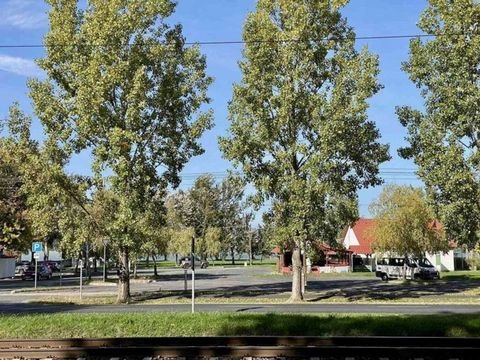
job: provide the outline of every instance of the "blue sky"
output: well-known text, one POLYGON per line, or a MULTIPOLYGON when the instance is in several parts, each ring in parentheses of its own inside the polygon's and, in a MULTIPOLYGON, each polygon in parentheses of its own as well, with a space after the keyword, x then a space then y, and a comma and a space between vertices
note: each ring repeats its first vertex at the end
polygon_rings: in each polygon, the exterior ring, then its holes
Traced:
MULTIPOLYGON (((381 71, 380 80, 385 88, 372 99, 369 114, 381 131, 383 142, 390 144, 392 160, 381 167, 387 172, 393 169, 414 170, 413 162, 399 159, 395 150, 404 145, 405 131, 394 114, 395 105, 410 105, 421 107, 421 99, 418 91, 408 79, 407 75, 400 70, 401 62, 408 58, 408 39, 384 39, 378 40, 358 41, 359 47, 365 45, 373 52, 380 56, 381 71)), ((204 155, 191 160, 184 171, 184 187, 190 186, 196 174, 210 172, 221 174, 231 167, 218 150, 217 137, 225 134, 228 127, 227 104, 231 95, 232 84, 241 78, 237 64, 241 56, 242 45, 206 45, 201 48, 207 57, 209 74, 216 79, 209 92, 215 114, 215 128, 203 136, 202 141, 206 151, 204 155)), ((221 41, 240 40, 243 23, 248 12, 254 10, 256 0, 179 0, 176 13, 171 21, 182 23, 188 41, 221 41)), ((359 36, 398 35, 407 35, 419 33, 416 23, 421 12, 426 7, 426 0, 352 0, 343 12, 359 36)), ((0 45, 39 44, 48 28, 46 11, 48 7, 40 0, 0 0, 0 45)), ((0 117, 5 117, 12 101, 19 101, 27 113, 32 113, 30 102, 27 95, 26 79, 30 76, 43 76, 32 60, 42 56, 43 49, 19 48, 0 48, 0 117)), ((368 204, 379 194, 380 187, 360 191, 360 215, 368 216, 368 204)), ((388 183, 421 185, 413 174, 393 175, 389 172, 384 174, 384 180, 388 183)), ((73 172, 88 173, 88 155, 83 155, 74 159, 70 167, 73 172)), ((41 138, 41 128, 35 121, 33 132, 34 137, 41 138)))

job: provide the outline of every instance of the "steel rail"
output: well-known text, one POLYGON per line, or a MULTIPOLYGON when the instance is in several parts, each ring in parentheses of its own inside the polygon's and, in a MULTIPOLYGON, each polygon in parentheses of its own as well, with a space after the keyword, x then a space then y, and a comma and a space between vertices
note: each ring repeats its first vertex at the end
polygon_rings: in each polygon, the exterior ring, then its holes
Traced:
POLYGON ((195 337, 191 338, 181 337, 171 337, 169 338, 67 339, 45 340, 0 340, 0 358, 5 359, 21 358, 28 359, 49 358, 62 359, 85 358, 106 358, 119 357, 123 359, 128 358, 160 357, 169 358, 181 357, 190 359, 211 357, 238 358, 250 357, 321 358, 361 358, 378 359, 382 358, 395 359, 421 358, 426 359, 478 359, 480 352, 480 338, 443 338, 421 337, 195 337))

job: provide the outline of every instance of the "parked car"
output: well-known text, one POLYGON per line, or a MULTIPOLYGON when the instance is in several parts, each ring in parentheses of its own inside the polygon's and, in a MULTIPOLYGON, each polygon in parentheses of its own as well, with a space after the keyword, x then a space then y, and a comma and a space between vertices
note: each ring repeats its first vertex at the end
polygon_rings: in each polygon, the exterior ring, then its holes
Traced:
MULTIPOLYGON (((50 268, 48 266, 44 265, 39 265, 41 266, 37 266, 37 280, 46 279, 51 279, 52 277, 52 272, 50 268)), ((35 267, 34 265, 30 265, 25 269, 20 270, 20 275, 22 280, 30 279, 34 279, 35 277, 35 267)))
POLYGON ((20 274, 21 271, 26 269, 30 266, 30 262, 28 261, 21 261, 16 263, 15 272, 15 274, 20 274))
POLYGON ((60 264, 58 262, 52 261, 48 261, 46 264, 46 266, 48 266, 52 272, 59 272, 60 270, 60 264))
POLYGON ((376 272, 376 276, 381 278, 382 280, 387 281, 390 279, 400 279, 404 277, 407 279, 420 279, 424 280, 431 279, 440 279, 440 274, 435 267, 431 264, 429 260, 425 258, 385 258, 377 259, 376 272))
MULTIPOLYGON (((208 267, 209 264, 207 260, 203 261, 199 258, 198 257, 194 257, 194 264, 197 269, 199 267, 203 269, 208 267)), ((185 269, 191 267, 191 262, 190 257, 183 257, 179 259, 179 266, 185 269)))

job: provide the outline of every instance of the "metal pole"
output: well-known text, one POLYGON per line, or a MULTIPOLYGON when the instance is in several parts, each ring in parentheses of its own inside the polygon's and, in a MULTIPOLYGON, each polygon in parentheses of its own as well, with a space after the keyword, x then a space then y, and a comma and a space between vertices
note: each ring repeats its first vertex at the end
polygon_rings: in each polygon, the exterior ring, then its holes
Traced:
POLYGON ((80 262, 80 300, 82 300, 82 292, 83 288, 82 290, 83 284, 83 263, 81 259, 80 262))
POLYGON ((252 266, 253 258, 252 240, 252 236, 253 236, 251 232, 249 235, 249 242, 250 254, 250 258, 249 260, 250 264, 248 265, 252 266))
POLYGON ((103 268, 103 281, 106 282, 106 277, 107 279, 106 274, 106 248, 107 244, 108 243, 104 242, 104 257, 103 261, 104 259, 103 268))
POLYGON ((85 264, 86 274, 85 274, 88 278, 88 280, 90 280, 90 276, 89 259, 89 246, 87 241, 86 243, 86 249, 85 264))
POLYGON ((192 267, 192 311, 191 309, 192 314, 195 313, 195 272, 192 267))
POLYGON ((38 270, 37 272, 38 268, 38 261, 36 257, 35 260, 35 282, 34 286, 36 290, 37 286, 37 282, 38 270))
POLYGON ((192 236, 191 251, 191 256, 190 261, 192 272, 192 308, 191 310, 192 314, 195 313, 195 252, 195 238, 196 237, 192 236))
POLYGON ((64 264, 63 255, 64 254, 60 253, 60 257, 61 259, 59 263, 60 270, 59 285, 62 286, 62 276, 63 268, 64 264))

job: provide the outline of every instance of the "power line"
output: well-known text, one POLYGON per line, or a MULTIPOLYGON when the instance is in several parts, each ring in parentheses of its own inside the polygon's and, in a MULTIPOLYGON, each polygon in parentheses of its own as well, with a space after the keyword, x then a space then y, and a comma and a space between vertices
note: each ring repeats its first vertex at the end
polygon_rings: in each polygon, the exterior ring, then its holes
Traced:
MULTIPOLYGON (((263 44, 294 43, 309 42, 313 39, 293 39, 271 40, 262 40, 254 40, 246 41, 242 40, 210 41, 198 41, 184 42, 184 45, 203 45, 208 46, 233 45, 256 44, 263 44)), ((442 36, 462 36, 473 35, 471 34, 463 34, 459 33, 457 34, 408 34, 386 35, 360 36, 355 37, 356 40, 389 40, 402 39, 425 38, 432 38, 442 36)), ((0 48, 45 48, 62 47, 77 46, 77 44, 49 44, 51 45, 43 44, 0 44, 0 48)), ((82 47, 101 47, 109 44, 81 44, 82 47)), ((327 41, 332 39, 328 37, 317 39, 320 41, 327 41)), ((175 43, 162 43, 161 45, 170 45, 175 43)), ((135 44, 129 44, 130 47, 135 44)))
MULTIPOLYGON (((209 171, 203 172, 192 172, 180 174, 181 179, 194 179, 201 176, 210 176, 215 178, 220 177, 225 177, 230 174, 237 175, 244 175, 243 171, 219 171, 207 172, 209 171)), ((398 176, 402 177, 409 176, 417 176, 416 169, 389 168, 391 169, 384 169, 379 171, 379 175, 394 176, 398 176)))

